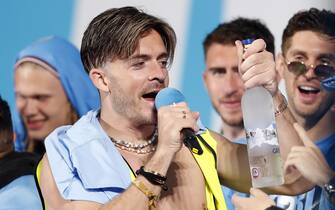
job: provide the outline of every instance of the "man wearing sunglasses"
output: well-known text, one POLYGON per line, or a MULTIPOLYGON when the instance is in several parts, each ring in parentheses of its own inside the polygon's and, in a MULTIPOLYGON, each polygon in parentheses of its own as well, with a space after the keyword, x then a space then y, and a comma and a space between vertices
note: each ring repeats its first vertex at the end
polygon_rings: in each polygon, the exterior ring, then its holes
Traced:
MULTIPOLYGON (((324 89, 329 89, 334 88, 334 79, 329 78, 335 74, 335 13, 325 10, 320 10, 313 8, 307 11, 302 11, 297 13, 290 19, 288 24, 284 31, 282 38, 282 54, 278 56, 277 65, 278 70, 285 82, 288 99, 288 105, 297 122, 305 129, 312 140, 321 150, 332 170, 335 170, 335 155, 329 152, 332 147, 335 147, 335 117, 332 109, 335 99, 335 92, 328 92, 324 89)), ((307 193, 291 198, 276 197, 277 205, 289 209, 303 210, 312 209, 329 209, 330 207, 323 203, 324 194, 320 187, 316 187, 307 193)))

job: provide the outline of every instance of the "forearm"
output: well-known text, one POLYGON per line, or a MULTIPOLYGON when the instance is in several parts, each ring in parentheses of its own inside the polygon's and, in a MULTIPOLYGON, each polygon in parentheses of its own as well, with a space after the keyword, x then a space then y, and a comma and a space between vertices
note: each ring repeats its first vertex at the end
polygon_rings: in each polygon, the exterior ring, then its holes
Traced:
POLYGON ((299 146, 303 145, 303 144, 296 131, 293 126, 293 125, 296 121, 290 111, 288 107, 282 105, 287 102, 286 101, 283 95, 279 91, 273 96, 274 106, 277 112, 276 117, 276 122, 278 138, 279 141, 280 151, 283 162, 285 161, 293 145, 294 146, 299 146))
MULTIPOLYGON (((108 203, 102 206, 99 210, 110 210, 119 209, 128 210, 136 209, 140 210, 143 209, 147 210, 149 205, 149 199, 133 182, 125 191, 108 203)), ((144 167, 146 170, 155 171, 160 174, 165 176, 167 172, 171 162, 175 154, 167 153, 169 152, 160 151, 156 151, 152 158, 146 163, 144 167)), ((135 179, 144 185, 146 189, 155 195, 159 196, 161 192, 162 188, 161 186, 155 185, 149 182, 146 178, 140 175, 135 179)))
POLYGON ((221 136, 211 131, 211 135, 217 140, 217 167, 220 180, 221 184, 226 186, 237 190, 241 192, 248 192, 251 186, 251 179, 246 145, 239 144, 233 143, 221 136))
MULTIPOLYGON (((75 200, 65 200, 61 195, 58 189, 55 181, 52 174, 48 159, 45 155, 42 161, 41 178, 40 184, 43 196, 47 209, 52 210, 95 210, 134 209, 148 209, 148 203, 149 199, 132 183, 124 192, 119 195, 115 197, 109 202, 103 205, 96 202, 91 201, 75 200)), ((149 160, 145 166, 146 169, 156 171, 163 175, 166 174, 171 162, 173 158, 173 154, 167 154, 166 152, 162 152, 156 151, 152 158, 149 160)), ((159 195, 161 191, 161 186, 153 185, 142 176, 140 175, 136 178, 143 183, 149 191, 150 190, 154 195, 159 195)))

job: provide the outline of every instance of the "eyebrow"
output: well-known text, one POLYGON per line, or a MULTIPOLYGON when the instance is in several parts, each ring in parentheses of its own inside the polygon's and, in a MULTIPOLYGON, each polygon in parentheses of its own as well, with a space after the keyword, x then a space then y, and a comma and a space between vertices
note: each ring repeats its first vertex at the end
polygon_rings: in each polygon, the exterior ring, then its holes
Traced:
MULTIPOLYGON (((129 61, 131 61, 141 59, 148 60, 153 56, 150 56, 146 54, 137 54, 130 56, 128 60, 129 61)), ((168 54, 165 52, 162 53, 157 56, 157 59, 168 58, 168 54)))
POLYGON ((291 50, 293 51, 289 53, 292 55, 297 55, 297 54, 301 55, 305 57, 307 57, 307 53, 301 50, 291 50))
POLYGON ((227 69, 224 67, 212 67, 208 68, 208 71, 224 71, 227 69))
MULTIPOLYGON (((319 59, 322 58, 335 59, 335 54, 329 53, 323 53, 319 55, 318 56, 317 58, 319 59)), ((289 54, 296 55, 301 55, 305 57, 308 57, 306 52, 299 50, 291 50, 293 51, 289 54)))
POLYGON ((325 58, 332 60, 335 60, 335 55, 330 53, 323 53, 325 54, 320 54, 318 57, 318 59, 325 58))
POLYGON ((19 96, 24 98, 28 98, 41 97, 41 96, 44 97, 50 97, 53 95, 50 93, 40 93, 28 94, 24 94, 20 93, 22 92, 16 91, 14 92, 15 96, 19 96))

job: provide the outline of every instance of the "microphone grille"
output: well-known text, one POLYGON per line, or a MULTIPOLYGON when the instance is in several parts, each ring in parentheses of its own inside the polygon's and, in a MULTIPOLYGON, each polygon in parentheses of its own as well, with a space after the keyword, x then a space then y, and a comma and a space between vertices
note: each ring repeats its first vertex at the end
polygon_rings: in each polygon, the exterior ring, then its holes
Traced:
POLYGON ((178 90, 174 88, 165 88, 161 90, 160 90, 157 95, 155 99, 155 103, 156 109, 158 109, 163 106, 172 105, 173 103, 177 103, 185 101, 185 98, 182 93, 178 90))

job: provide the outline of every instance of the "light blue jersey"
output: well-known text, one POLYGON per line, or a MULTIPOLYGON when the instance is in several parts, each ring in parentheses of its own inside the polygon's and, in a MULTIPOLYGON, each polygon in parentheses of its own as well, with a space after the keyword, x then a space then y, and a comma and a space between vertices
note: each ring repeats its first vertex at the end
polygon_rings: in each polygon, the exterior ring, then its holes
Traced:
MULTIPOLYGON (((284 208, 288 210, 335 210, 334 206, 328 201, 325 192, 320 187, 316 187, 308 192, 297 196, 271 196, 275 201, 278 207, 284 208)), ((324 139, 317 141, 316 144, 322 152, 331 168, 335 171, 335 133, 324 139)))
POLYGON ((25 175, 27 176, 22 176, 14 180, 2 188, 0 190, 0 210, 21 210, 25 209, 30 210, 43 210, 39 194, 36 188, 35 180, 33 175, 25 175))

